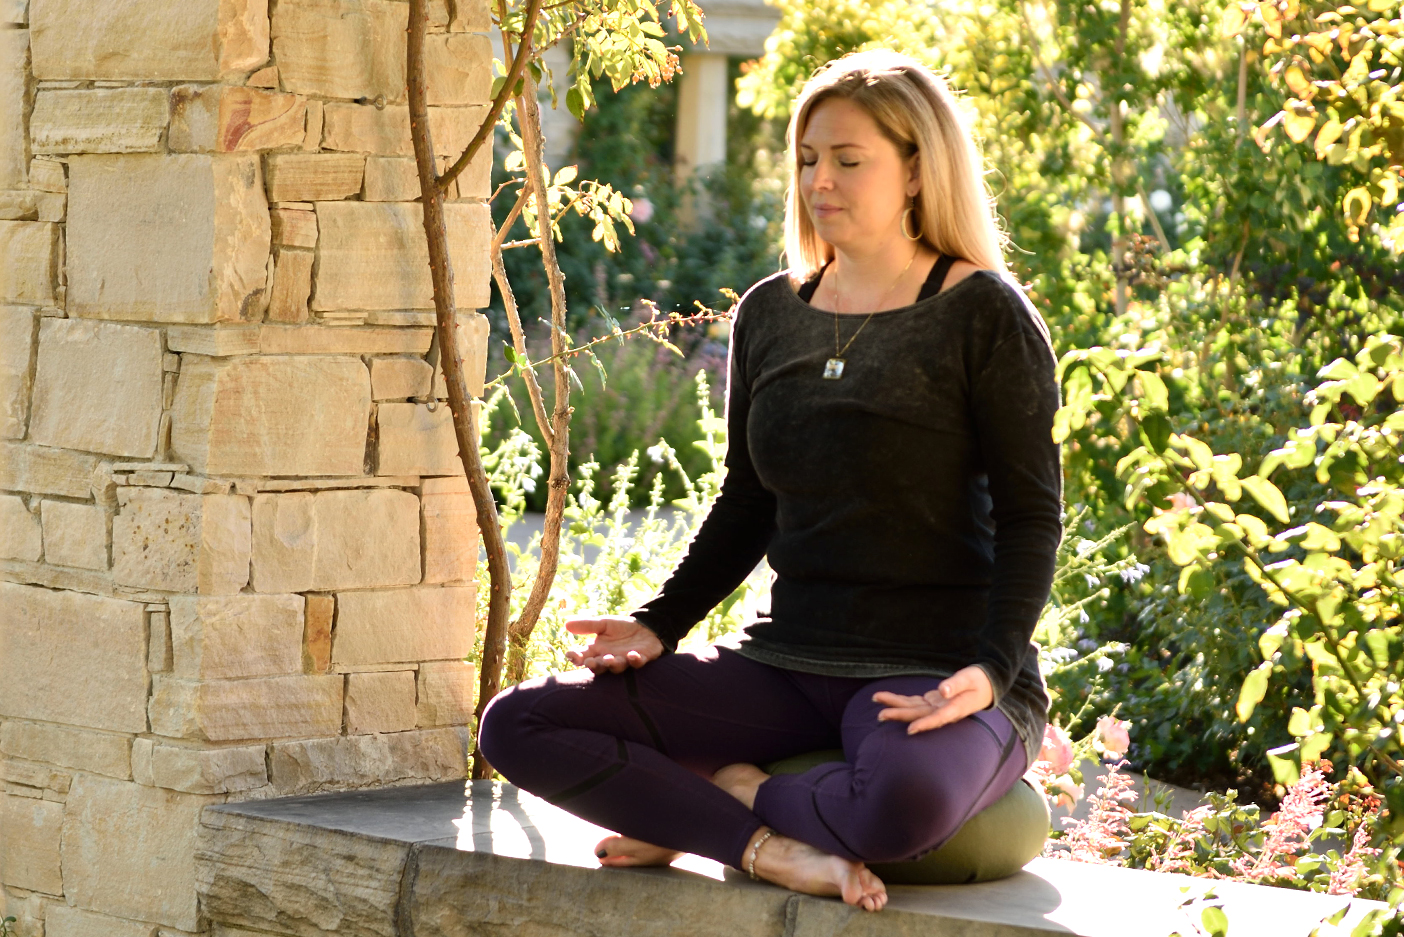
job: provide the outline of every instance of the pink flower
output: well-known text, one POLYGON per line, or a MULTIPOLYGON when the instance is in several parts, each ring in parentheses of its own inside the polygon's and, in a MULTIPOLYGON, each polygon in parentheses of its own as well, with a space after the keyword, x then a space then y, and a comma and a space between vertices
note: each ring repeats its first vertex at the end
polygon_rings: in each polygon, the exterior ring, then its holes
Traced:
POLYGON ((1069 775, 1064 774, 1056 778, 1048 789, 1058 791, 1053 800, 1053 805, 1073 809, 1082 797, 1084 792, 1083 785, 1075 783, 1069 775))
POLYGON ((1047 763, 1049 774, 1054 775, 1064 774, 1073 764, 1072 742, 1066 732, 1056 725, 1048 724, 1045 729, 1042 746, 1037 760, 1047 763))
POLYGON ((1167 513, 1172 513, 1186 511, 1195 506, 1197 502, 1192 496, 1184 492, 1175 492, 1167 498, 1171 505, 1167 513))
POLYGON ((1075 861, 1099 864, 1117 865, 1131 837, 1128 822, 1132 814, 1127 804, 1135 800, 1132 780, 1113 767, 1100 779, 1101 787, 1089 800, 1088 818, 1082 822, 1069 817, 1063 820, 1068 831, 1059 844, 1067 848, 1066 857, 1075 861))
POLYGON ((650 221, 654 214, 655 209, 653 204, 649 198, 641 196, 631 199, 632 209, 629 213, 630 218, 634 221, 640 223, 646 223, 650 221))
POLYGON ((1129 748, 1129 723, 1111 716, 1104 716, 1098 721, 1095 731, 1094 747, 1108 755, 1118 759, 1124 757, 1129 748))

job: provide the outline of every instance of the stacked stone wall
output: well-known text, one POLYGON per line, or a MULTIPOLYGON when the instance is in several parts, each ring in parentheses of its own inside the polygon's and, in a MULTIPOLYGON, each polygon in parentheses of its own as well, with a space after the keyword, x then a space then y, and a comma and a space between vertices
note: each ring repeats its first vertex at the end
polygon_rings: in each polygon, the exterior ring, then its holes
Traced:
MULTIPOLYGON (((18 937, 171 937, 205 930, 195 896, 194 845, 200 810, 223 801, 463 777, 472 697, 477 535, 441 379, 427 362, 434 318, 403 82, 407 2, 392 0, 0 0, 0 885, 0 915, 15 915, 18 937)), ((491 80, 489 18, 482 0, 439 0, 432 8, 428 51, 431 129, 442 160, 457 155, 484 118, 491 80)), ((470 393, 480 396, 485 364, 488 259, 490 151, 459 179, 446 204, 470 393)))

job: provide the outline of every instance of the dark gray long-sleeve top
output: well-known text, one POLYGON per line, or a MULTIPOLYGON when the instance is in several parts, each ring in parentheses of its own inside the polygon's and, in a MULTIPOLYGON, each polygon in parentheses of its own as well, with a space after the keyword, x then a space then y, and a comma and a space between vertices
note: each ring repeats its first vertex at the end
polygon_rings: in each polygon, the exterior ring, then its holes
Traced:
MULTIPOLYGON (((1040 747, 1048 702, 1031 636, 1050 589, 1062 527, 1060 452, 1050 433, 1059 400, 1053 351, 1045 324, 1018 286, 982 269, 943 292, 873 316, 846 352, 842 378, 823 379, 824 363, 834 355, 834 317, 799 298, 785 272, 757 283, 741 300, 732 328, 727 403, 727 473, 719 495, 674 572, 656 597, 632 613, 671 649, 766 556, 776 575, 770 612, 749 625, 739 653, 774 666, 819 674, 874 678, 902 674, 946 676, 975 663, 990 675, 997 705, 1015 725, 1032 763, 1040 747)), ((841 317, 841 339, 846 342, 865 317, 841 317)))

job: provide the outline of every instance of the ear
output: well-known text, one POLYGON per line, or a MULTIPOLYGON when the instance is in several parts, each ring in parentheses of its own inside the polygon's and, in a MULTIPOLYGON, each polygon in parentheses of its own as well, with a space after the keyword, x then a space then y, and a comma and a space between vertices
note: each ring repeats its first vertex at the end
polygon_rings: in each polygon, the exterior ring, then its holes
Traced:
POLYGON ((920 153, 915 153, 906 160, 906 194, 909 198, 914 197, 921 191, 920 153))

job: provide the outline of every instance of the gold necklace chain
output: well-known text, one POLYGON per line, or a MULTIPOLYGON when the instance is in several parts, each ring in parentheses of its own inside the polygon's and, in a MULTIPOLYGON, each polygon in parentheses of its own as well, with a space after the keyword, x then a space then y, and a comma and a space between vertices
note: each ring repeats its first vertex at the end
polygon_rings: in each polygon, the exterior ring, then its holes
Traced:
POLYGON ((875 309, 867 316, 847 342, 840 347, 839 321, 842 302, 837 270, 836 271, 833 285, 835 297, 834 323, 835 347, 834 359, 840 359, 875 314, 882 309, 885 303, 912 265, 919 251, 915 251, 906 265, 880 300, 875 309))

